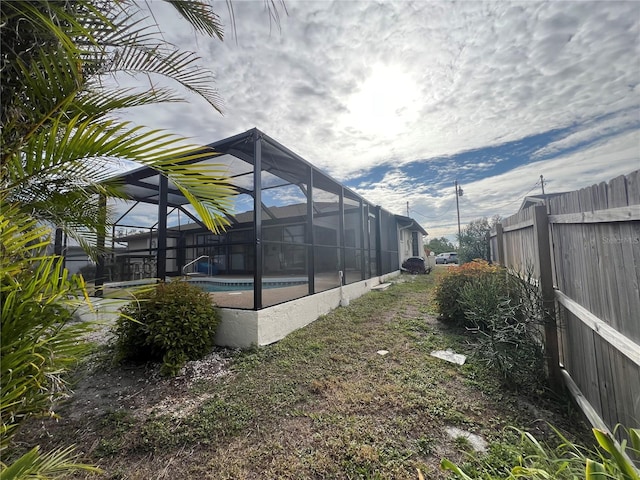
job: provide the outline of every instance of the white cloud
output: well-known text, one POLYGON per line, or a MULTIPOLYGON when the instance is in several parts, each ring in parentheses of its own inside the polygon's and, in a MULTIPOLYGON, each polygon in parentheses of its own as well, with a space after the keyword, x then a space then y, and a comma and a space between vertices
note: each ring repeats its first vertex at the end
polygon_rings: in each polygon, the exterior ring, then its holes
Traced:
MULTIPOLYGON (((404 178, 398 169, 414 162, 502 144, 557 129, 573 127, 573 133, 538 151, 536 159, 549 159, 465 185, 463 218, 467 221, 479 216, 515 212, 518 202, 497 213, 495 207, 529 189, 543 172, 552 190, 561 184, 564 190, 638 168, 638 132, 640 104, 640 4, 633 2, 442 2, 287 1, 288 16, 281 16, 281 32, 270 23, 262 2, 234 2, 237 41, 228 26, 225 43, 196 36, 167 6, 153 5, 168 40, 202 55, 202 63, 217 74, 216 86, 224 102, 224 116, 220 116, 202 100, 190 95, 189 103, 139 108, 126 114, 138 124, 161 127, 206 143, 256 127, 340 180, 351 179, 379 165, 391 169, 383 181, 358 188, 365 197, 397 213, 405 213, 407 199, 429 231, 449 231, 456 223, 453 187, 442 179, 404 178), (560 152, 581 147, 570 155, 560 152)), ((502 157, 457 167, 472 169, 478 178, 502 157)), ((228 19, 226 7, 220 3, 221 18, 228 19)))
POLYGON ((638 22, 640 7, 633 2, 531 3, 486 4, 477 2, 450 3, 290 2, 288 16, 283 16, 279 34, 256 1, 235 3, 237 44, 229 34, 225 43, 195 37, 188 29, 167 28, 167 37, 185 48, 197 47, 205 65, 217 73, 217 85, 225 104, 225 117, 220 117, 202 102, 167 107, 165 115, 153 116, 153 122, 207 142, 256 126, 342 179, 359 170, 397 158, 402 162, 450 154, 517 139, 639 105, 637 91, 631 89, 639 83, 638 48, 638 22), (337 150, 352 161, 340 162, 335 159, 337 150))
MULTIPOLYGON (((571 191, 602 182, 607 182, 617 176, 627 174, 640 168, 639 152, 640 148, 640 132, 628 132, 618 137, 602 142, 585 150, 522 166, 503 174, 494 176, 463 185, 464 194, 459 200, 462 226, 479 217, 491 217, 497 214, 506 217, 516 213, 526 195, 540 193, 539 176, 543 175, 545 179, 545 193, 551 193, 571 191)), ((416 216, 430 233, 438 237, 444 235, 453 238, 457 230, 454 205, 452 216, 445 216, 444 220, 438 219, 430 220, 416 216)), ((430 199, 417 199, 415 206, 416 212, 426 212, 435 211, 434 216, 445 210, 438 205, 430 203, 430 199)), ((455 199, 452 188, 444 197, 455 199)))

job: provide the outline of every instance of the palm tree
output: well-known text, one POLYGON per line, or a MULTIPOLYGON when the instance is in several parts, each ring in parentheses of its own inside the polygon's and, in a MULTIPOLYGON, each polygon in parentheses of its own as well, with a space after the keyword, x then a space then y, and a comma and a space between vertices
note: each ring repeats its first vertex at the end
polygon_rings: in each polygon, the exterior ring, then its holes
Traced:
MULTIPOLYGON (((2 298, 2 346, 0 412, 0 452, 4 452, 22 421, 32 415, 50 414, 51 401, 66 393, 63 375, 82 351, 78 337, 87 325, 70 324, 73 298, 87 294, 81 277, 68 277, 58 257, 44 255, 50 230, 42 225, 56 225, 89 249, 105 226, 100 197, 122 197, 119 186, 108 181, 118 160, 130 160, 144 164, 168 176, 191 202, 207 226, 214 231, 226 227, 225 216, 234 193, 219 167, 209 164, 202 166, 192 161, 216 154, 161 131, 135 126, 118 119, 117 112, 130 107, 183 100, 171 89, 150 87, 143 92, 104 86, 105 76, 123 72, 165 76, 206 100, 215 110, 220 111, 212 74, 198 65, 195 53, 177 50, 162 40, 156 22, 145 23, 135 2, 126 0, 68 0, 64 1, 16 0, 0 3, 1 66, 0 105, 0 294, 2 298)), ((79 467, 73 461, 71 449, 63 449, 42 456, 36 447, 9 466, 0 462, 0 476, 10 478, 43 478, 79 467)), ((221 23, 209 4, 199 1, 169 1, 199 33, 222 39, 221 23)))

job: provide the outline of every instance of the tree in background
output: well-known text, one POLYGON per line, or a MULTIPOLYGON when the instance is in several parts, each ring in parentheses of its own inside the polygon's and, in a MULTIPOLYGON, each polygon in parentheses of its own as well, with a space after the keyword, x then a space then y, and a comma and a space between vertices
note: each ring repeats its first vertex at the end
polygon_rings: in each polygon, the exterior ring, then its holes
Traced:
POLYGON ((489 260, 490 255, 488 235, 492 228, 500 221, 500 217, 496 215, 489 220, 485 217, 474 220, 464 227, 461 233, 461 237, 458 239, 460 247, 458 254, 461 263, 465 263, 477 258, 482 259, 489 260))
POLYGON ((435 238, 429 241, 426 246, 429 250, 437 255, 437 254, 456 251, 456 249, 452 243, 445 237, 441 237, 439 238, 435 238))

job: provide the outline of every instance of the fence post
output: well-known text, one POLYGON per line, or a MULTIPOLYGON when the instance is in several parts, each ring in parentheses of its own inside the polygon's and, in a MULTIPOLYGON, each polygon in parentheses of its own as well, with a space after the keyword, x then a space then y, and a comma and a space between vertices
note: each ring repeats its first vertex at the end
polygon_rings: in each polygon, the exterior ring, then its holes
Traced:
POLYGON ((497 250, 496 255, 497 263, 505 267, 504 243, 503 242, 504 237, 503 232, 503 227, 501 223, 496 223, 496 240, 497 250))
POLYGON ((546 207, 543 205, 534 207, 534 242, 539 278, 539 287, 541 291, 543 304, 546 358, 550 384, 553 391, 557 393, 561 393, 563 384, 559 364, 559 352, 557 327, 555 313, 555 298, 553 286, 551 251, 549 237, 549 225, 546 207))

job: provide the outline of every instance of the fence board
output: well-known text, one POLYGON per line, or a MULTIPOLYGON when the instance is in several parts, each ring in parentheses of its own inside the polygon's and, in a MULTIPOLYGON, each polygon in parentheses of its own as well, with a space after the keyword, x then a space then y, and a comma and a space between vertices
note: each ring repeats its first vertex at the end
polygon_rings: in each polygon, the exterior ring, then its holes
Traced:
POLYGON ((628 205, 640 205, 640 169, 627 175, 627 183, 628 205))
POLYGON ((568 354, 571 359, 570 365, 567 369, 584 395, 591 403, 596 410, 602 415, 603 407, 601 403, 600 388, 598 374, 598 367, 595 347, 594 342, 594 332, 584 325, 573 313, 566 311, 567 323, 566 334, 567 332, 568 354))
MULTIPOLYGON (((582 285, 585 293, 583 297, 583 304, 589 311, 594 312, 598 315, 603 311, 603 306, 604 302, 598 285, 601 280, 600 272, 598 264, 599 255, 596 247, 597 239, 597 235, 594 235, 594 231, 597 227, 591 224, 582 224, 582 240, 583 244, 580 254, 582 258, 584 267, 584 276, 582 285)), ((580 209, 584 211, 592 211, 594 208, 593 192, 592 188, 584 188, 579 191, 579 195, 580 209)))
POLYGON ((616 403, 616 415, 608 425, 614 426, 619 423, 627 427, 640 428, 640 366, 632 364, 616 350, 612 345, 608 346, 609 361, 614 379, 614 388, 616 403))
POLYGON ((631 361, 640 367, 640 346, 632 340, 600 319, 582 306, 559 291, 555 291, 555 295, 559 303, 567 310, 573 314, 592 330, 597 332, 601 337, 614 346, 631 361))
POLYGON ((611 360, 609 344, 608 344, 594 332, 593 336, 594 348, 594 357, 597 367, 597 372, 590 372, 589 376, 597 390, 594 394, 599 394, 600 408, 601 415, 606 424, 613 425, 617 424, 618 412, 616 398, 616 390, 615 385, 616 381, 611 360))
MULTIPOLYGON (((596 223, 619 222, 625 222, 633 220, 640 220, 640 206, 630 206, 613 208, 589 212, 549 215, 549 223, 570 223, 575 224, 596 223)), ((593 191, 589 191, 587 199, 590 203, 594 200, 592 195, 593 191)))
MULTIPOLYGON (((615 327, 620 329, 617 318, 631 318, 631 314, 628 295, 621 294, 627 292, 627 283, 625 280, 630 277, 625 259, 630 252, 632 258, 633 253, 624 248, 624 228, 616 228, 618 225, 609 225, 611 236, 607 240, 612 244, 612 248, 614 255, 613 260, 614 270, 613 274, 619 292, 620 308, 620 315, 615 319, 616 323, 615 327)), ((609 208, 627 206, 627 199, 626 180, 624 176, 620 176, 613 179, 609 182, 609 208)))
POLYGON ((625 322, 625 327, 621 330, 636 342, 640 344, 640 222, 633 222, 631 225, 631 236, 632 256, 627 260, 632 266, 632 273, 635 269, 635 278, 631 279, 630 283, 633 282, 631 304, 632 316, 629 322, 625 322))
POLYGON ((524 220, 526 221, 519 222, 513 225, 505 226, 503 229, 504 232, 509 232, 524 229, 524 228, 533 226, 533 222, 530 220, 524 220))

